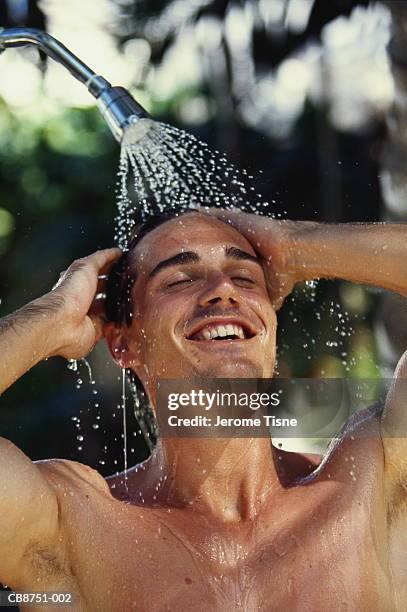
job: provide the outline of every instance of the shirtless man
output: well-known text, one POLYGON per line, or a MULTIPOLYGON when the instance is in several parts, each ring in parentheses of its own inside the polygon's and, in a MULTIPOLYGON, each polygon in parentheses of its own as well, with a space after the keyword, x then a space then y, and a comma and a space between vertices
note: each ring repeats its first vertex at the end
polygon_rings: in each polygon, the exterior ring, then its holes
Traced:
MULTIPOLYGON (((116 611, 197 610, 223 611, 399 611, 407 609, 407 441, 403 436, 407 423, 406 399, 401 382, 407 375, 407 352, 398 365, 383 415, 372 416, 357 427, 380 428, 381 436, 350 436, 337 443, 321 466, 314 470, 301 455, 276 451, 267 439, 163 439, 141 469, 129 470, 126 493, 121 476, 105 479, 93 469, 72 461, 52 460, 34 463, 9 441, 0 440, 0 580, 17 591, 73 592, 75 610, 116 611), (349 460, 354 464, 354 476, 349 475, 349 460), (278 476, 284 463, 284 483, 278 476)), ((72 263, 56 289, 2 320, 0 343, 2 392, 40 360, 56 355, 74 359, 86 355, 104 334, 119 366, 132 369, 142 381, 154 408, 156 383, 159 378, 208 377, 272 377, 275 357, 276 312, 297 281, 319 277, 338 278, 375 285, 407 296, 407 226, 394 224, 355 224, 333 225, 272 220, 261 216, 217 210, 208 215, 196 211, 167 221, 147 232, 130 254, 131 273, 138 273, 131 291, 131 313, 128 321, 107 322, 90 307, 98 287, 98 279, 121 254, 117 249, 103 250, 72 263), (233 321, 252 333, 251 339, 202 341, 191 338, 202 325, 233 321)))

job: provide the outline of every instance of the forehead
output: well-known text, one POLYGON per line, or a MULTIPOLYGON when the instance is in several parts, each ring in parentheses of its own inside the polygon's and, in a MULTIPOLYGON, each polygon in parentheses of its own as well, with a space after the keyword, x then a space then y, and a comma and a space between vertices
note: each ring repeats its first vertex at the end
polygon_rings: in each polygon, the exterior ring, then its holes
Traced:
POLYGON ((142 272, 149 273, 158 263, 183 251, 196 251, 202 258, 222 256, 225 246, 235 246, 253 255, 257 255, 246 238, 230 225, 210 216, 198 213, 185 215, 169 220, 153 230, 142 239, 135 249, 132 261, 138 273, 142 272))

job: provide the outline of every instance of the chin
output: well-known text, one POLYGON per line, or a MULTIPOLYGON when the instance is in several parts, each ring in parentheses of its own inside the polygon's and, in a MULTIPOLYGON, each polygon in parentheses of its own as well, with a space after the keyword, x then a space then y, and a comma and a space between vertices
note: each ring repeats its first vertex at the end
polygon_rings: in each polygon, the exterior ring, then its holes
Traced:
POLYGON ((199 367, 195 369, 195 375, 203 377, 214 378, 262 378, 264 375, 264 371, 261 365, 248 360, 230 361, 217 362, 215 359, 214 361, 205 365, 201 363, 199 367))

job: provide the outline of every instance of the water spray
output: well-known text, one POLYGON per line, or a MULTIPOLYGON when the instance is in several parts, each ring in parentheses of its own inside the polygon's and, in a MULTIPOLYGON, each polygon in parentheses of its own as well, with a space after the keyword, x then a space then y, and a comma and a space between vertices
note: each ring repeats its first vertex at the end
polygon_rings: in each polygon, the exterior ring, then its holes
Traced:
POLYGON ((132 142, 136 142, 145 135, 153 123, 145 109, 137 102, 125 88, 111 85, 107 80, 93 71, 59 41, 49 34, 41 30, 32 28, 12 28, 8 29, 0 28, 0 53, 8 48, 30 45, 36 46, 49 57, 61 64, 78 80, 86 86, 88 90, 95 98, 100 111, 117 141, 122 142, 125 133, 130 131, 132 142))

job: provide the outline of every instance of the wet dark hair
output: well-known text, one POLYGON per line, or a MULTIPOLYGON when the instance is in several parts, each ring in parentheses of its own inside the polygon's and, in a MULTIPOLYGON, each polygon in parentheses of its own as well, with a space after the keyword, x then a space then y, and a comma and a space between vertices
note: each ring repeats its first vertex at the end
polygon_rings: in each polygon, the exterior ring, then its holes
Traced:
MULTIPOLYGON (((110 271, 106 284, 105 312, 107 320, 113 322, 118 326, 125 325, 129 327, 132 321, 132 312, 131 291, 137 277, 132 258, 134 250, 142 239, 155 228, 172 219, 182 215, 194 212, 194 209, 177 206, 166 212, 152 215, 135 225, 129 239, 128 247, 110 271)), ((151 453, 157 440, 158 432, 156 419, 150 405, 147 394, 141 381, 133 370, 127 369, 126 373, 134 399, 134 412, 145 441, 151 453)))

